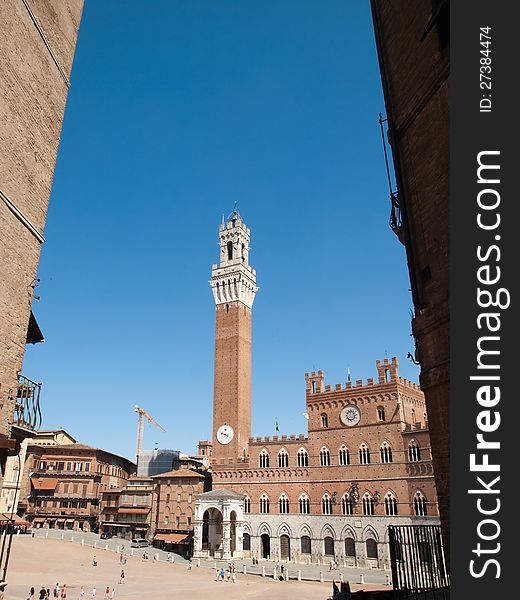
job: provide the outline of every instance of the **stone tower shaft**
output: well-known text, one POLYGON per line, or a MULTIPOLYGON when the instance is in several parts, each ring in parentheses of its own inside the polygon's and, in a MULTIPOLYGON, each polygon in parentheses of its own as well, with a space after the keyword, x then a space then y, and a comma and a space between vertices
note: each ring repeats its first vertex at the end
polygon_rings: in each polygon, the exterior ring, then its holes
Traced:
POLYGON ((216 306, 214 377, 213 436, 213 460, 225 459, 237 460, 248 454, 248 442, 251 435, 251 405, 252 307, 257 290, 256 281, 256 272, 249 265, 250 231, 246 226, 236 208, 231 215, 219 226, 220 261, 212 266, 212 276, 210 281, 216 306), (219 439, 218 432, 224 427, 232 428, 224 431, 224 436, 219 439))

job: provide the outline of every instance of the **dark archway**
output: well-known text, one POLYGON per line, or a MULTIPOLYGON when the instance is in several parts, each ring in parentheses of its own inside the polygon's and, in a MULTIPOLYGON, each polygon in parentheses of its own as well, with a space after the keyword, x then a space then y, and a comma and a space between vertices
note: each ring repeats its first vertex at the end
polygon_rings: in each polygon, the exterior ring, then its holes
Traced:
POLYGON ((244 533, 243 536, 243 550, 246 551, 250 551, 251 549, 251 538, 249 533, 244 533))
POLYGON ((301 537, 301 553, 310 555, 311 553, 311 538, 305 535, 301 537))
POLYGON ((268 534, 262 534, 261 536, 262 558, 267 559, 270 557, 270 538, 268 534))
POLYGON ((282 560, 290 559, 291 558, 290 549, 290 539, 288 535, 285 534, 280 536, 280 556, 282 560))
POLYGON ((334 551, 334 541, 332 537, 328 536, 324 538, 324 554, 327 556, 334 556, 335 552, 334 551))
POLYGON ((215 556, 215 552, 220 549, 222 541, 222 535, 223 531, 222 524, 222 513, 216 508, 209 508, 204 512, 203 517, 202 548, 204 550, 208 550, 210 556, 215 556))
POLYGON ((377 543, 374 539, 370 538, 369 537, 366 541, 366 554, 367 558, 374 559, 378 559, 377 543))
POLYGON ((347 557, 351 557, 356 558, 355 542, 353 538, 349 537, 345 539, 345 556, 347 557))

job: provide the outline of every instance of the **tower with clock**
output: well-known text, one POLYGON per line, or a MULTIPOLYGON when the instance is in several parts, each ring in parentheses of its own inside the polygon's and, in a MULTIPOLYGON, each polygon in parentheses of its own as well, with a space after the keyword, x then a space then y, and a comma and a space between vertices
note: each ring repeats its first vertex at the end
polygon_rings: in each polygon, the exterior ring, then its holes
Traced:
POLYGON ((216 307, 215 351, 214 360, 213 448, 212 458, 215 462, 224 459, 238 460, 248 453, 248 442, 251 435, 251 356, 252 334, 252 307, 257 290, 256 281, 256 271, 249 266, 250 232, 235 206, 234 211, 219 225, 219 263, 212 266, 212 274, 210 282, 216 307))

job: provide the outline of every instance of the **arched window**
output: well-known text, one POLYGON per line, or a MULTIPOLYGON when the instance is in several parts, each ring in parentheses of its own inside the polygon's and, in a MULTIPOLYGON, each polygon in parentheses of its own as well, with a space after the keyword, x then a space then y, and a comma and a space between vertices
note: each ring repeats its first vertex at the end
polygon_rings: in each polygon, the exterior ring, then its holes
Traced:
POLYGON ((278 466, 281 467, 288 467, 288 454, 287 452, 283 447, 278 454, 278 466))
POLYGON ((385 380, 386 382, 390 382, 391 380, 391 376, 390 369, 386 369, 385 372, 385 380))
POLYGON ((233 244, 230 240, 227 244, 228 261, 233 259, 233 244))
POLYGON ((311 554, 311 539, 309 536, 305 535, 301 537, 301 553, 304 554, 311 554))
POLYGON ((421 491, 417 491, 415 495, 413 500, 414 506, 414 512, 416 516, 427 516, 427 505, 425 497, 421 491))
POLYGON ((289 512, 289 500, 288 496, 284 493, 280 496, 279 501, 279 512, 282 514, 288 514, 289 512))
POLYGON ((343 496, 342 501, 342 513, 345 515, 352 515, 353 513, 353 503, 351 498, 349 494, 347 493, 343 496))
POLYGON ((305 494, 302 494, 299 499, 299 508, 300 514, 310 514, 310 501, 309 497, 305 494))
POLYGON ((386 515, 393 516, 397 515, 398 513, 397 499, 395 497, 391 492, 388 492, 385 497, 385 509, 386 515))
POLYGON ((348 448, 344 445, 343 444, 340 448, 339 453, 339 464, 343 466, 349 465, 350 463, 350 456, 348 448))
POLYGON ((363 497, 362 503, 363 507, 363 514, 367 516, 373 516, 374 514, 374 501, 370 494, 367 491, 363 497))
POLYGON ((377 547, 377 543, 374 539, 370 538, 368 538, 365 543, 366 547, 366 557, 372 559, 377 559, 378 557, 377 547))
POLYGON ((381 462, 384 463, 391 463, 392 461, 392 451, 390 445, 385 441, 382 445, 380 449, 381 462))
POLYGON ((359 456, 360 464, 370 464, 370 451, 368 447, 365 443, 362 443, 359 449, 359 456))
POLYGON ((378 420, 381 421, 385 421, 385 409, 382 407, 378 407, 377 410, 378 416, 378 420))
POLYGON ((264 492, 260 498, 260 513, 263 514, 268 514, 269 512, 269 497, 264 492))
POLYGON ((324 539, 324 554, 327 556, 333 556, 335 555, 334 548, 334 541, 332 537, 327 535, 324 539))
POLYGON ((316 382, 314 381, 312 381, 312 392, 313 394, 316 393, 316 382))
POLYGON ((332 499, 326 492, 322 498, 322 513, 325 515, 331 515, 332 513, 332 499))
POLYGON ((243 550, 246 551, 250 551, 251 549, 251 538, 249 533, 244 532, 243 537, 243 550))
POLYGON ((330 466, 330 454, 329 450, 325 447, 321 447, 323 448, 320 451, 320 466, 330 466))
POLYGON ((251 511, 251 502, 250 498, 246 495, 244 498, 244 513, 250 513, 251 511))
POLYGON ((409 444, 408 448, 408 452, 409 460, 412 462, 416 462, 421 460, 420 452, 420 448, 416 441, 412 440, 409 444))
POLYGON ((259 455, 259 464, 260 468, 268 468, 269 466, 269 456, 268 452, 264 449, 263 448, 259 455))
POLYGON ((356 558, 355 542, 353 538, 349 537, 348 537, 346 538, 345 539, 345 556, 347 557, 351 557, 356 558))
POLYGON ((308 454, 306 450, 302 448, 298 451, 297 458, 298 466, 301 467, 308 467, 308 454))
POLYGON ((321 414, 322 427, 326 428, 329 426, 328 423, 328 416, 326 413, 322 413, 324 414, 321 414))

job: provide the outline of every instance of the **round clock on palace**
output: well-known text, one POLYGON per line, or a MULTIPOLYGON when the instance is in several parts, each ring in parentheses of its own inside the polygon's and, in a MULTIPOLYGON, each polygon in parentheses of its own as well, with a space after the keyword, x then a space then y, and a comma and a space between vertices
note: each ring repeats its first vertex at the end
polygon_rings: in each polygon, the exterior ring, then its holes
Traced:
POLYGON ((234 429, 229 425, 225 424, 220 426, 216 434, 217 440, 220 444, 225 445, 231 442, 234 436, 234 429))
POLYGON ((340 414, 340 418, 343 424, 347 426, 353 426, 358 424, 361 418, 361 412, 359 408, 355 405, 348 405, 343 408, 340 414))

